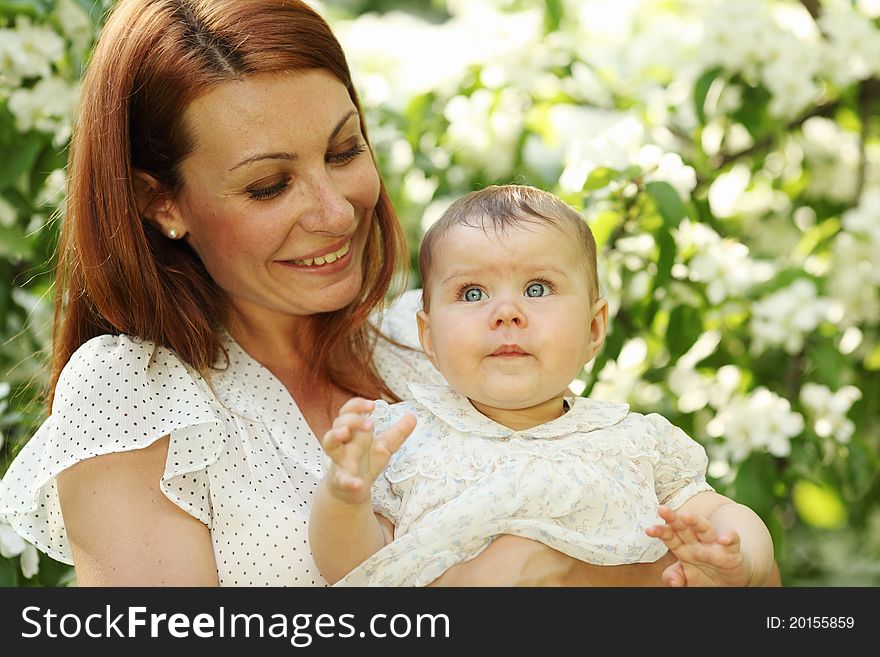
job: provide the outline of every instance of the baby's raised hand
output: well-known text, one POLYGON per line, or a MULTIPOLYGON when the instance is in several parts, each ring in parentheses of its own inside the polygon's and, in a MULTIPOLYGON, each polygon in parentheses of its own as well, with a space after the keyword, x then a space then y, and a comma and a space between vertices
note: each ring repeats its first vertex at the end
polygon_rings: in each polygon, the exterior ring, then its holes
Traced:
POLYGON ((391 427, 374 438, 372 421, 366 415, 374 409, 374 402, 356 397, 346 402, 342 407, 330 430, 326 432, 321 442, 324 450, 332 461, 328 475, 329 490, 334 497, 351 504, 358 504, 370 499, 370 486, 387 464, 390 457, 402 444, 416 426, 415 416, 408 414, 391 427))
POLYGON ((726 531, 720 535, 707 518, 684 511, 678 513, 664 506, 659 506, 659 514, 666 524, 649 527, 646 531, 648 535, 662 540, 678 561, 663 571, 662 580, 668 586, 746 586, 752 574, 752 564, 741 548, 740 537, 735 531, 726 531))

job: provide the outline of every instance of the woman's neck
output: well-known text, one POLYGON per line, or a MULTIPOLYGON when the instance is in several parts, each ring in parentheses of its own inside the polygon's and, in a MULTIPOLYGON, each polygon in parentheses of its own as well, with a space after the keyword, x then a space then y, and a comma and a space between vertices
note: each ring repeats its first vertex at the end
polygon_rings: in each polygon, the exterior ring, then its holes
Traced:
POLYGON ((531 407, 519 409, 505 409, 488 406, 470 399, 472 405, 481 413, 494 421, 515 431, 527 430, 561 417, 565 413, 564 394, 560 394, 546 401, 531 407))
POLYGON ((233 308, 229 314, 225 323, 227 330, 236 342, 253 358, 274 373, 276 367, 289 371, 301 370, 306 363, 314 345, 313 330, 314 321, 309 317, 301 317, 271 313, 245 313, 233 308))

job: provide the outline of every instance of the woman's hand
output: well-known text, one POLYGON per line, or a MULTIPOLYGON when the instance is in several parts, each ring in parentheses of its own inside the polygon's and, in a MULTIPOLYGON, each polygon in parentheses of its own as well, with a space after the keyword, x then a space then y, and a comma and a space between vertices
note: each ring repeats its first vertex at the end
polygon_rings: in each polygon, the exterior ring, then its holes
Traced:
MULTIPOLYGON (((474 559, 454 566, 428 586, 465 587, 550 586, 583 587, 661 587, 669 585, 663 578, 663 573, 678 561, 670 551, 655 562, 602 566, 582 562, 534 540, 511 535, 502 535, 474 559)), ((774 562, 770 575, 762 586, 776 587, 781 586, 778 568, 774 562)))
POLYGON ((553 586, 563 586, 566 578, 575 563, 582 563, 537 541, 513 535, 503 535, 494 539, 492 543, 475 558, 452 567, 428 586, 465 587, 553 586))

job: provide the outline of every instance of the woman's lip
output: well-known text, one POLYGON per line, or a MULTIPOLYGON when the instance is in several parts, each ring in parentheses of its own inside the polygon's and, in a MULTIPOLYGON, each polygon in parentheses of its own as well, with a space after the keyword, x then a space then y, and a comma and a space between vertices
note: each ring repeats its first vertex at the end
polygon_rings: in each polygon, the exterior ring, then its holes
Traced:
POLYGON ((306 260, 311 259, 313 260, 318 257, 322 257, 328 254, 333 253, 339 250, 348 242, 352 239, 352 236, 348 236, 335 244, 311 254, 280 261, 278 262, 289 262, 306 260))

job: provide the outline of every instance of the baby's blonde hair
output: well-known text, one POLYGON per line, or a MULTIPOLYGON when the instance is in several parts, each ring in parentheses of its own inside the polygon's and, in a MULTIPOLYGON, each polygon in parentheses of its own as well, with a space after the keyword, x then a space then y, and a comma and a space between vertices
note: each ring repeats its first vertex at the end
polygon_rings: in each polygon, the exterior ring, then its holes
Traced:
POLYGON ((576 228, 586 257, 586 267, 589 278, 591 295, 594 300, 599 297, 596 245, 593 235, 584 218, 569 205, 551 193, 530 186, 512 185, 491 186, 468 194, 455 201, 429 229, 423 237, 419 254, 419 262, 423 289, 422 298, 424 310, 429 310, 429 282, 435 248, 449 230, 455 226, 469 226, 504 233, 511 227, 527 223, 541 223, 546 221, 557 227, 563 222, 568 222, 576 228))

